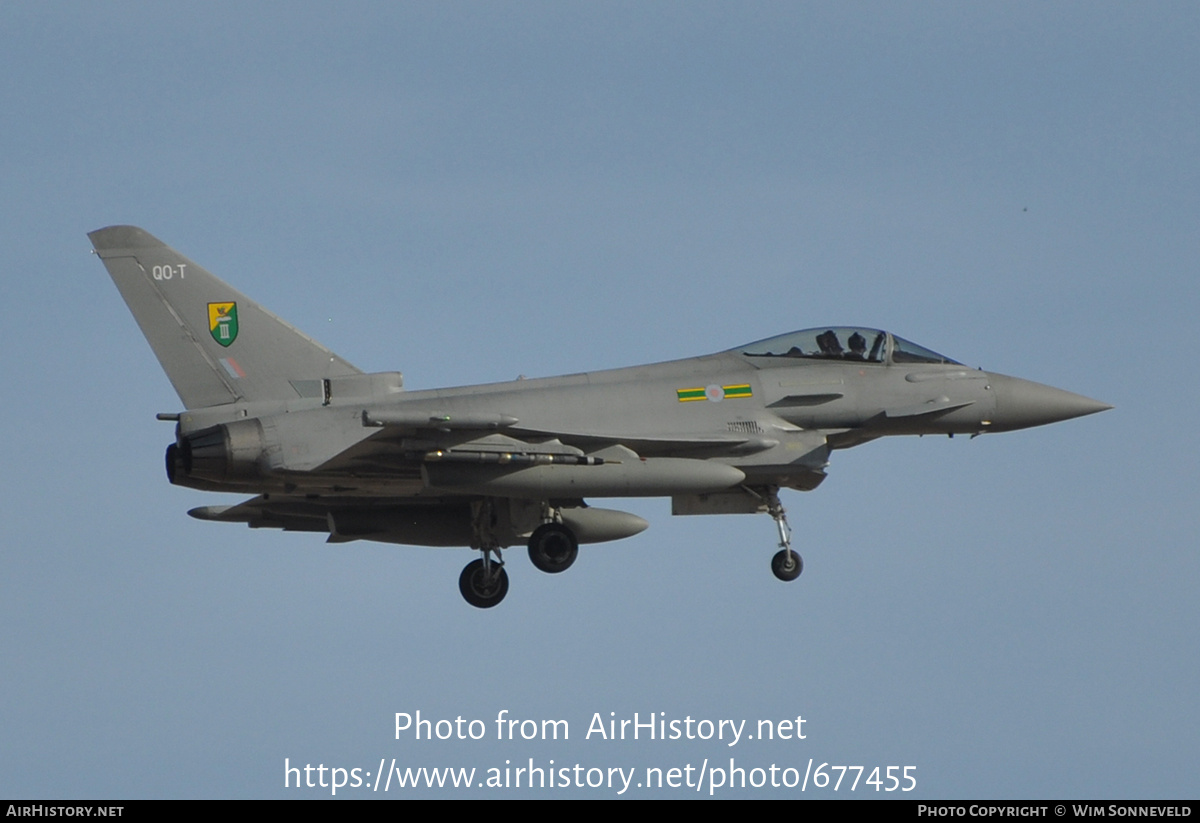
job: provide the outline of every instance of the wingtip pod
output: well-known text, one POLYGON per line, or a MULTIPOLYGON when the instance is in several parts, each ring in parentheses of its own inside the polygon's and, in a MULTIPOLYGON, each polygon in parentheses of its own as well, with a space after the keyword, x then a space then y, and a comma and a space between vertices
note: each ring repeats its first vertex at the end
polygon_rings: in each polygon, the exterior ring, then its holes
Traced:
POLYGON ((116 249, 139 249, 165 247, 164 243, 146 231, 138 227, 130 225, 116 225, 106 227, 89 232, 88 236, 97 252, 103 252, 116 249))

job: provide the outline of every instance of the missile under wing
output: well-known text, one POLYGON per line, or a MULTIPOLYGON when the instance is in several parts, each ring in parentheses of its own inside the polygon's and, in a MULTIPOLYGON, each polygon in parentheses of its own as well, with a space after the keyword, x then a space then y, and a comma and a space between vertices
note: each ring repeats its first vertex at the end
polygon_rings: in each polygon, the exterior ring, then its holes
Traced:
POLYGON ((494 607, 508 592, 502 550, 523 544, 537 569, 562 573, 577 559, 578 546, 625 538, 646 529, 647 521, 630 513, 590 506, 585 498, 670 496, 674 515, 767 512, 776 522, 780 543, 771 568, 781 580, 794 580, 802 570, 779 495, 780 489, 813 490, 823 479, 831 452, 892 434, 977 434, 1037 426, 1105 410, 1109 405, 1051 387, 968 367, 886 331, 855 327, 824 327, 789 333, 696 358, 559 377, 433 390, 406 390, 400 372, 365 373, 140 228, 114 225, 88 235, 182 402, 183 410, 158 416, 176 422, 176 437, 165 453, 169 482, 191 488, 253 495, 235 506, 203 506, 188 513, 200 519, 323 534, 332 542, 367 540, 413 545, 470 547, 481 554, 462 571, 459 590, 472 606, 494 607))

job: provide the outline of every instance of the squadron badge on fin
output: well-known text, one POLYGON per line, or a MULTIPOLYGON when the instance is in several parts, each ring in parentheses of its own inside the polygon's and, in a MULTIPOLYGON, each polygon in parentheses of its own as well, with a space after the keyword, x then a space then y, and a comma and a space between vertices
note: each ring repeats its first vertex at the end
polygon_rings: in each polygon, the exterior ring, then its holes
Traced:
POLYGON ((208 303, 209 330, 214 340, 223 347, 229 347, 238 336, 238 325, 237 306, 236 302, 226 302, 224 303, 208 303))

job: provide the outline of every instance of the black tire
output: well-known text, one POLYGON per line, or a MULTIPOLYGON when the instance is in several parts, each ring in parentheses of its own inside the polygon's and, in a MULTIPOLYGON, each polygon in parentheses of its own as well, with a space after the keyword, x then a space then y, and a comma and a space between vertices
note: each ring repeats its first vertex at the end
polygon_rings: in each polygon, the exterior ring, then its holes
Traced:
POLYGON ((532 534, 528 542, 529 557, 535 567, 546 573, 560 573, 569 568, 578 556, 578 544, 576 538, 569 528, 559 523, 547 523, 538 527, 532 534))
POLYGON ((503 567, 493 564, 491 580, 486 580, 483 559, 478 559, 468 564, 461 573, 459 582, 461 594, 469 604, 478 608, 490 608, 500 603, 507 593, 509 584, 507 574, 503 567))
POLYGON ((787 549, 783 549, 774 555, 771 564, 773 574, 782 581, 792 581, 799 577, 803 570, 803 561, 798 553, 787 549))

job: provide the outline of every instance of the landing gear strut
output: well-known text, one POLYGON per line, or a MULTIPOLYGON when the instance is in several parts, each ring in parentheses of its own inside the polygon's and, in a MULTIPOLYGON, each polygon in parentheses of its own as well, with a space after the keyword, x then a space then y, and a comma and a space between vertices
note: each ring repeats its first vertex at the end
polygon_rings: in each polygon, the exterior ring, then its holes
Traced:
POLYGON ((490 608, 500 603, 507 593, 509 584, 496 534, 497 518, 492 500, 486 498, 472 502, 472 547, 481 551, 482 557, 470 563, 464 568, 459 580, 460 592, 469 604, 478 608, 490 608))
POLYGON ((777 490, 771 490, 766 500, 769 513, 777 525, 780 540, 779 545, 781 550, 774 555, 771 562, 772 573, 781 581, 792 581, 799 577, 803 569, 802 557, 791 549, 791 531, 786 518, 786 513, 779 499, 777 490))

